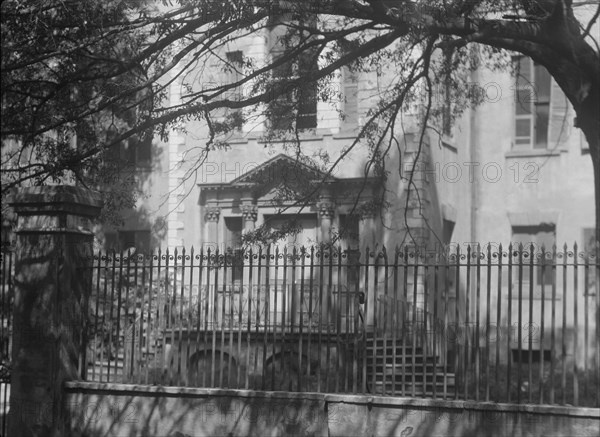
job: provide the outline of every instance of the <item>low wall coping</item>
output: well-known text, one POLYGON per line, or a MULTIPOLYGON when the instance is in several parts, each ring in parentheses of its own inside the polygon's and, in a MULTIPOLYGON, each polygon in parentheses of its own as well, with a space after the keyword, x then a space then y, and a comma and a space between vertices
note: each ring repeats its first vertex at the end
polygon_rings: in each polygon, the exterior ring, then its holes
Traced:
POLYGON ((469 400, 465 401, 415 398, 407 397, 394 397, 342 394, 329 394, 309 392, 291 392, 222 389, 158 386, 87 382, 82 381, 65 382, 65 391, 70 392, 100 392, 122 395, 148 395, 152 396, 161 395, 172 397, 176 396, 193 397, 225 397, 229 396, 244 398, 306 400, 324 401, 330 403, 337 403, 358 404, 374 406, 387 406, 406 407, 423 409, 427 408, 471 410, 502 412, 520 412, 591 418, 600 420, 600 408, 594 408, 551 405, 519 404, 499 403, 469 400))

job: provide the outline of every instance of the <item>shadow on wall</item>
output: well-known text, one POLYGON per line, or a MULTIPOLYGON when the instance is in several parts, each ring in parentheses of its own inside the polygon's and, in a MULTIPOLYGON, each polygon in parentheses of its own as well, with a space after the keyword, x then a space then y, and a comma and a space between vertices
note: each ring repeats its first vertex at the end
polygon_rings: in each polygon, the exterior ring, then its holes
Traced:
POLYGON ((260 436, 267 435, 278 436, 299 435, 322 436, 397 436, 410 437, 436 435, 470 436, 481 435, 503 437, 507 435, 595 435, 600 423, 596 410, 588 409, 576 410, 558 407, 543 407, 469 402, 351 396, 318 395, 313 393, 292 394, 279 392, 260 392, 163 388, 164 387, 130 388, 125 391, 104 389, 84 388, 85 383, 71 383, 67 385, 68 404, 67 418, 70 422, 71 434, 95 437, 147 435, 152 436, 260 436))

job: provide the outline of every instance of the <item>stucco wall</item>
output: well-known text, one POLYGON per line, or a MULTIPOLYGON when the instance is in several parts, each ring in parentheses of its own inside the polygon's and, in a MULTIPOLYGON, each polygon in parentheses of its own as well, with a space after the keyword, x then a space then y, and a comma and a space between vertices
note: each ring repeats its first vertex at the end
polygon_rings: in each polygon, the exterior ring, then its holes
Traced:
POLYGON ((149 387, 72 382, 66 384, 67 416, 73 436, 99 437, 104 436, 284 436, 299 435, 322 436, 499 436, 596 436, 600 431, 600 411, 596 409, 516 405, 402 398, 297 393, 149 387))

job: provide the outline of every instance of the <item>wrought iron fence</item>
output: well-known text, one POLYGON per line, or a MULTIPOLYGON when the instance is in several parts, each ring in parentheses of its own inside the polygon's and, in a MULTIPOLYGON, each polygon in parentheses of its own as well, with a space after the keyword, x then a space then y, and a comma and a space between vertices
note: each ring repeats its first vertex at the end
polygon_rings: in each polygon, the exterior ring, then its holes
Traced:
POLYGON ((358 253, 330 248, 285 249, 265 248, 220 252, 185 250, 159 251, 153 255, 97 253, 90 265, 94 278, 88 313, 88 345, 82 352, 82 376, 87 380, 210 387, 378 394, 506 402, 600 406, 598 317, 600 305, 598 286, 600 271, 597 254, 586 254, 564 247, 560 250, 518 246, 487 248, 467 246, 465 250, 427 251, 408 248, 358 253))

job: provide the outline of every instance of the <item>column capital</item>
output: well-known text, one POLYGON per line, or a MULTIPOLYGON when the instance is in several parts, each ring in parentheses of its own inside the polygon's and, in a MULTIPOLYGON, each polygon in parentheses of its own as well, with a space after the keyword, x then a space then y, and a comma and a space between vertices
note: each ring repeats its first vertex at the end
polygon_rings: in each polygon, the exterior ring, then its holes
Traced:
POLYGON ((206 207, 205 212, 205 216, 207 221, 212 222, 217 222, 219 219, 221 210, 220 208, 215 206, 210 206, 212 207, 206 207))
POLYGON ((258 207, 255 205, 249 204, 245 204, 241 206, 242 215, 244 220, 249 221, 253 221, 253 222, 257 220, 258 212, 258 207))
POLYGON ((336 207, 335 203, 331 201, 327 200, 324 200, 317 203, 317 207, 318 211, 320 217, 325 218, 331 218, 334 216, 336 207))

